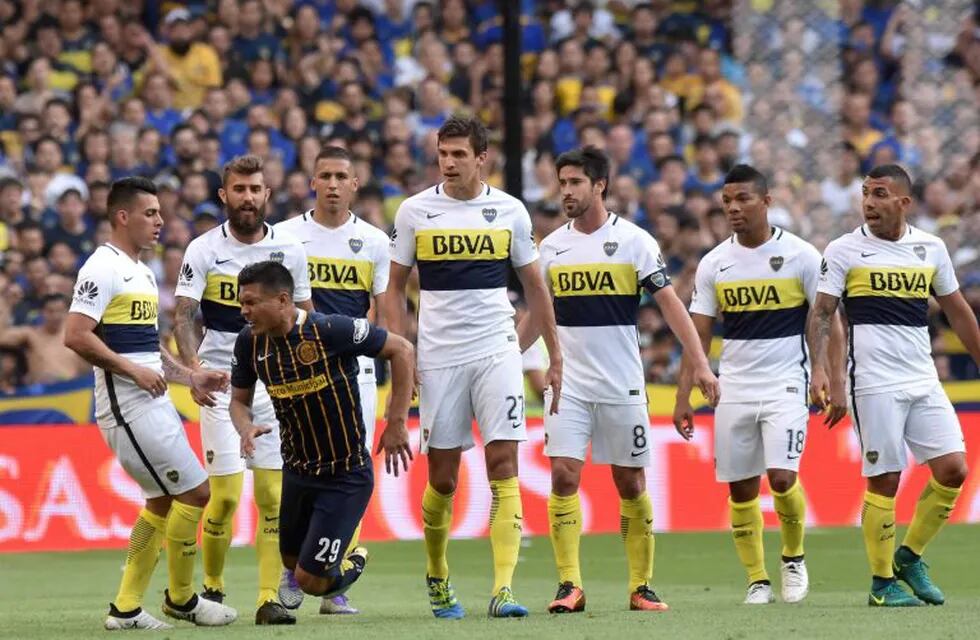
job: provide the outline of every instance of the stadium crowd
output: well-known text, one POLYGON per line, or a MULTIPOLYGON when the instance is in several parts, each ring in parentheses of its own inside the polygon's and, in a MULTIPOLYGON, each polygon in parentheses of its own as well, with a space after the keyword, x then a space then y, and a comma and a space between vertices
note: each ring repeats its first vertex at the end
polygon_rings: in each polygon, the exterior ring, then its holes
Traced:
MULTIPOLYGON (((109 235, 105 201, 110 181, 132 174, 155 180, 166 224, 158 253, 147 260, 159 278, 161 334, 169 337, 177 276, 189 240, 225 219, 217 193, 222 163, 246 151, 264 158, 266 181, 273 191, 267 218, 274 223, 312 208, 309 180, 315 156, 324 143, 348 147, 361 185, 356 212, 387 232, 401 200, 439 181, 435 139, 436 129, 455 111, 475 113, 492 129, 487 182, 503 188, 503 56, 501 19, 495 0, 234 0, 170 2, 103 0, 0 0, 0 392, 78 376, 87 366, 61 345, 60 335, 78 266, 109 235)), ((914 224, 945 239, 970 305, 980 313, 980 127, 980 23, 975 12, 949 19, 927 0, 916 10, 890 0, 799 3, 754 0, 736 14, 728 1, 522 0, 523 130, 523 192, 539 240, 562 224, 554 164, 557 154, 586 143, 608 150, 614 165, 607 208, 632 219, 657 237, 682 300, 689 300, 699 257, 730 234, 717 196, 726 170, 739 161, 749 162, 770 177, 772 221, 823 248, 830 240, 860 224, 861 177, 871 165, 898 160, 916 178, 914 224)), ((641 308, 640 344, 649 382, 672 382, 679 366, 679 349, 653 303, 641 308)), ((934 307, 931 330, 941 379, 980 377, 934 307)))

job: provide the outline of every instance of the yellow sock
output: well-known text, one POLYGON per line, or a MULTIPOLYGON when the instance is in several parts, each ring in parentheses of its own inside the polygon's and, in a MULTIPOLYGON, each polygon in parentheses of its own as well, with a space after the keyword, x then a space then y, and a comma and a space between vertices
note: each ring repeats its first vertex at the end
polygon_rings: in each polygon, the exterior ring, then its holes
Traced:
POLYGON ((258 566, 258 587, 257 608, 269 601, 278 601, 278 585, 282 569, 282 564, 279 548, 279 517, 282 482, 282 470, 256 469, 252 471, 254 476, 254 496, 258 514, 255 543, 258 566))
POLYGON ((452 519, 453 501, 453 494, 443 495, 427 484, 422 497, 422 512, 424 537, 427 555, 427 576, 435 578, 446 579, 449 575, 447 556, 447 549, 452 519))
POLYGON ((729 499, 730 512, 733 538, 737 554, 747 572, 750 583, 769 579, 764 562, 763 534, 764 524, 758 496, 757 497, 750 501, 737 503, 729 499))
POLYGON ((653 520, 652 504, 646 492, 634 499, 620 499, 621 535, 625 545, 629 577, 629 590, 632 594, 641 585, 648 584, 652 576, 654 559, 655 543, 652 526, 653 520))
POLYGON ((126 560, 120 585, 114 604, 120 612, 132 611, 141 607, 143 597, 158 559, 166 526, 166 518, 152 513, 145 508, 140 511, 130 535, 126 560))
POLYGON ((359 537, 361 530, 363 521, 358 523, 352 536, 351 541, 346 550, 344 556, 345 557, 350 554, 353 549, 357 547, 359 542, 359 537))
POLYGON ((202 549, 204 576, 204 587, 223 592, 223 570, 227 551, 231 541, 232 521, 239 502, 244 476, 244 471, 234 474, 209 477, 210 499, 205 509, 203 521, 202 549))
POLYGON ((173 500, 166 526, 169 582, 169 598, 176 605, 185 604, 195 592, 192 586, 195 560, 197 553, 197 531, 204 509, 173 500))
POLYGON ((895 499, 883 496, 866 491, 864 495, 864 502, 862 510, 862 528, 865 545, 872 575, 881 578, 893 578, 893 559, 895 547, 895 499))
POLYGON ((960 488, 947 487, 937 482, 934 478, 930 478, 918 501, 913 518, 902 543, 916 554, 921 556, 929 542, 937 535, 939 531, 946 523, 961 491, 960 488))
POLYGON ((780 523, 782 542, 782 556, 787 557, 795 557, 804 555, 803 542, 804 538, 806 507, 805 496, 802 485, 797 478, 791 488, 782 493, 773 491, 774 504, 780 523))
POLYGON ((582 526, 582 517, 579 497, 577 493, 564 497, 553 494, 549 496, 547 508, 549 521, 549 530, 559 576, 559 582, 572 582, 575 586, 583 587, 582 582, 579 558, 579 551, 582 526))
POLYGON ((490 514, 490 538, 494 563, 494 584, 492 593, 497 594, 503 586, 510 588, 520 549, 523 515, 519 484, 516 476, 507 479, 490 481, 492 500, 490 514))

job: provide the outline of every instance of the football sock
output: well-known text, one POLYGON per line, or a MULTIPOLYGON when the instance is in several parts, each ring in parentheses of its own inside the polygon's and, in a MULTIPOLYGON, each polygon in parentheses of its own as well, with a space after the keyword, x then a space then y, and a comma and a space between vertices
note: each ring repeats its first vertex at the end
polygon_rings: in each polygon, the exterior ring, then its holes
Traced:
POLYGON ((549 522, 549 530, 559 577, 559 583, 571 582, 575 585, 581 587, 582 583, 579 558, 579 550, 582 526, 582 520, 579 496, 575 493, 569 496, 559 496, 552 493, 549 497, 547 507, 549 522))
POLYGON ((204 577, 204 584, 206 588, 223 591, 223 569, 228 548, 231 542, 232 520, 238 505, 244 478, 244 471, 233 474, 209 477, 210 499, 205 509, 203 521, 202 550, 204 577))
POLYGON ((763 532, 764 524, 759 497, 749 501, 738 503, 729 499, 730 513, 733 539, 738 557, 747 571, 749 584, 769 579, 764 563, 763 532))
POLYGON ((797 478, 792 486, 785 492, 772 492, 775 507, 780 523, 783 557, 796 557, 805 555, 803 543, 804 538, 806 503, 802 485, 797 478))
POLYGON ((140 513, 131 531, 122 579, 114 603, 117 609, 122 612, 129 612, 141 607, 143 597, 159 557, 166 526, 166 519, 143 508, 140 513))
POLYGON ((282 567, 279 549, 279 517, 282 483, 282 471, 271 469, 254 469, 254 494, 258 515, 255 541, 258 566, 258 581, 259 589, 257 601, 257 608, 269 601, 278 601, 277 590, 282 567))
POLYGON ((862 509, 862 530, 867 554, 872 574, 876 577, 889 579, 893 577, 893 559, 895 544, 895 499, 883 496, 866 491, 864 495, 864 503, 862 509))
POLYGON ((918 500, 913 517, 902 544, 907 547, 915 554, 921 556, 927 545, 938 533, 946 523, 954 507, 961 490, 960 488, 947 487, 937 482, 934 478, 930 478, 918 500))
POLYGON ((204 509, 173 500, 166 525, 169 583, 168 593, 172 603, 179 605, 186 604, 195 593, 192 586, 195 560, 197 553, 197 531, 204 509))
POLYGON ((453 499, 453 494, 445 495, 439 493, 431 485, 427 484, 422 496, 422 508, 423 528, 427 557, 427 575, 433 578, 446 579, 449 575, 447 556, 447 549, 452 519, 453 499))
POLYGON ((629 589, 631 593, 641 586, 648 584, 652 576, 655 546, 654 536, 652 526, 653 521, 652 504, 647 493, 645 492, 635 499, 620 499, 621 535, 625 545, 629 577, 629 589))
POLYGON ((491 480, 490 485, 492 496, 490 515, 490 536, 494 565, 494 578, 493 595, 497 594, 501 588, 511 586, 513 573, 516 566, 520 549, 523 515, 520 489, 517 476, 501 480, 491 480))
POLYGON ((358 523, 353 534, 350 542, 344 555, 345 557, 351 553, 358 545, 360 532, 362 527, 363 521, 358 523))

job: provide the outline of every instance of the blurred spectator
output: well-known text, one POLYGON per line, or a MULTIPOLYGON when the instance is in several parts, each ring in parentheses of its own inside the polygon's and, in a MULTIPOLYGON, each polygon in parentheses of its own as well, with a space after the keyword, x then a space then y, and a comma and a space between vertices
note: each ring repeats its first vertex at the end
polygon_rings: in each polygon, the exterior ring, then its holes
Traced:
POLYGON ((25 380, 28 384, 40 384, 72 379, 91 371, 91 366, 71 350, 64 346, 64 328, 70 303, 67 297, 57 294, 52 294, 43 297, 39 302, 40 310, 40 324, 35 327, 14 327, 7 325, 0 329, 0 348, 23 350, 27 364, 27 372, 25 380))

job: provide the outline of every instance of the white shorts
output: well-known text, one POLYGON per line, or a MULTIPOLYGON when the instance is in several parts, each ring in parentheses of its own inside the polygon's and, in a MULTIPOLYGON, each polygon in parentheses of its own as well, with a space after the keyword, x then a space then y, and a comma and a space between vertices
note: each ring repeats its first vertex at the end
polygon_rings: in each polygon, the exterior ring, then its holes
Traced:
POLYGON ((646 404, 621 405, 589 402, 563 395, 559 398, 559 412, 551 416, 548 411, 552 398, 550 389, 544 392, 545 455, 549 457, 566 457, 584 461, 588 444, 592 443, 592 462, 599 464, 609 464, 624 467, 646 467, 650 464, 649 427, 648 409, 646 404))
POLYGON ((852 397, 851 413, 862 451, 862 476, 867 477, 905 470, 908 460, 905 445, 909 448, 918 464, 953 452, 965 452, 965 442, 957 415, 939 381, 911 389, 852 397))
POLYGON ((122 467, 140 486, 146 498, 180 495, 206 482, 208 477, 190 445, 181 419, 168 397, 165 402, 155 402, 136 419, 119 421, 112 417, 99 421, 100 430, 104 440, 116 456, 122 467))
POLYGON ((244 471, 246 467, 253 469, 282 469, 279 425, 271 400, 265 387, 261 382, 256 382, 252 404, 253 422, 256 426, 271 426, 273 431, 255 439, 255 454, 249 458, 243 458, 241 454, 240 438, 231 420, 229 412, 230 393, 214 394, 216 405, 212 407, 201 407, 200 414, 202 445, 207 473, 212 476, 229 475, 244 471))
POLYGON ((521 353, 515 348, 458 366, 419 371, 420 391, 419 409, 421 432, 420 452, 427 453, 429 448, 466 450, 473 447, 472 420, 476 418, 484 445, 497 440, 526 441, 526 426, 524 410, 524 392, 521 353))
POLYGON ((718 482, 733 482, 760 476, 768 469, 782 469, 797 472, 804 449, 809 415, 808 408, 802 395, 790 401, 775 400, 740 403, 722 403, 715 408, 714 439, 715 473, 718 482))
POLYGON ((372 380, 370 382, 363 380, 358 381, 360 399, 365 432, 365 447, 373 457, 374 451, 374 440, 377 410, 377 388, 376 381, 372 380))

